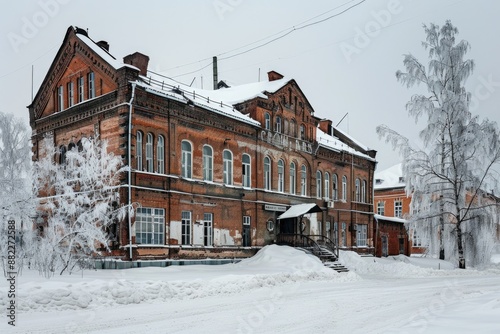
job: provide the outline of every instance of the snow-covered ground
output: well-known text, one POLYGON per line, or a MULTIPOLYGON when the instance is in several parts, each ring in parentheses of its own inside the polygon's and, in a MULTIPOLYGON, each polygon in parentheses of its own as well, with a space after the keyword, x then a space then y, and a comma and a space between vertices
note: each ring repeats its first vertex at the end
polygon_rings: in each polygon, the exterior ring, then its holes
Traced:
POLYGON ((351 270, 347 273, 338 273, 325 267, 314 257, 289 247, 272 245, 266 247, 255 256, 235 264, 214 266, 202 265, 114 270, 85 271, 77 275, 56 276, 48 280, 26 269, 17 279, 17 304, 16 327, 9 326, 5 311, 9 303, 6 279, 0 279, 0 307, 4 315, 0 321, 0 333, 259 333, 500 333, 500 256, 495 256, 490 267, 480 270, 458 270, 449 263, 432 259, 400 256, 385 258, 361 257, 351 252, 341 252, 341 262, 351 270))

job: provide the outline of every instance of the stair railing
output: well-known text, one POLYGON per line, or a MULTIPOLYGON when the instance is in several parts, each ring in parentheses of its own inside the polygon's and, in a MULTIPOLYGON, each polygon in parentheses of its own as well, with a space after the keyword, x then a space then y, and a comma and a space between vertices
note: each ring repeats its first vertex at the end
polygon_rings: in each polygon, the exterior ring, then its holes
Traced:
POLYGON ((333 254, 334 253, 338 260, 339 256, 339 252, 338 248, 335 243, 329 238, 325 236, 321 235, 309 235, 309 237, 314 239, 318 245, 323 246, 330 250, 333 254))

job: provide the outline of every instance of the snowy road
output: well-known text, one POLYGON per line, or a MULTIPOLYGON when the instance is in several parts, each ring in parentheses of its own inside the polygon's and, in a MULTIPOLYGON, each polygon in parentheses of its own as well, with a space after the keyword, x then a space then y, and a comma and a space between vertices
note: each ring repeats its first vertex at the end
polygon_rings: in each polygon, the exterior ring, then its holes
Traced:
MULTIPOLYGON (((0 333, 225 333, 498 333, 500 329, 500 271, 496 269, 487 271, 471 271, 449 270, 433 271, 426 277, 411 277, 409 273, 418 272, 411 264, 353 264, 359 275, 352 273, 344 280, 339 274, 331 279, 325 276, 310 280, 289 276, 284 280, 277 280, 264 258, 259 267, 252 265, 229 268, 231 273, 215 275, 219 270, 212 267, 201 271, 194 268, 173 269, 170 280, 184 277, 191 277, 191 284, 184 278, 182 283, 171 282, 183 287, 179 298, 155 299, 150 298, 137 303, 125 302, 120 293, 135 294, 134 289, 149 284, 145 279, 156 281, 158 275, 144 270, 148 277, 140 278, 136 271, 129 272, 119 280, 124 286, 126 281, 138 282, 137 286, 128 285, 130 289, 112 293, 111 297, 122 302, 106 305, 90 304, 87 308, 69 309, 56 303, 51 306, 55 311, 28 310, 19 312, 15 331, 3 321, 0 325, 0 333), (255 276, 248 275, 248 268, 260 272, 255 276)), ((81 282, 66 284, 65 289, 76 289, 81 282)), ((103 283, 91 277, 89 282, 97 286, 103 283)), ((36 287, 35 282, 26 283, 26 289, 36 287)), ((97 292, 93 292, 95 301, 100 301, 97 292)), ((50 281, 47 287, 56 285, 54 281, 50 281)), ((104 284, 98 291, 106 291, 104 284)))

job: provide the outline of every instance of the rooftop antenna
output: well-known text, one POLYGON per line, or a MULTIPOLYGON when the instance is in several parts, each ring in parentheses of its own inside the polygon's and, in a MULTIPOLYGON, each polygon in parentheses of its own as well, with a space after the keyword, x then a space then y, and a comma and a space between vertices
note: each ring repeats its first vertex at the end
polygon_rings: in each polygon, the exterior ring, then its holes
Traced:
POLYGON ((336 126, 337 128, 340 124, 345 118, 349 113, 347 112, 341 119, 337 124, 336 126))
POLYGON ((261 69, 259 67, 258 72, 258 82, 260 82, 261 69))
POLYGON ((196 79, 196 78, 195 76, 189 86, 190 88, 194 82, 196 79))
POLYGON ((213 56, 213 89, 216 90, 217 90, 218 78, 217 59, 217 57, 215 56, 213 56))

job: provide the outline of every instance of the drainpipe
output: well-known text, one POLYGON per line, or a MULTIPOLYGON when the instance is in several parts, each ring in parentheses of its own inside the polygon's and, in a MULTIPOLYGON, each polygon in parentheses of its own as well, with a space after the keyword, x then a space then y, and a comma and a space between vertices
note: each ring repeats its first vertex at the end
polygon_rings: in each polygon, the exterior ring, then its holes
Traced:
POLYGON ((132 206, 131 191, 131 182, 132 178, 131 171, 132 168, 131 163, 131 149, 132 127, 132 103, 135 96, 135 92, 136 84, 132 82, 132 89, 131 98, 129 102, 129 111, 128 134, 128 162, 129 166, 128 171, 128 211, 129 209, 128 218, 129 240, 129 250, 130 262, 133 258, 132 245, 132 227, 130 210, 132 206))

